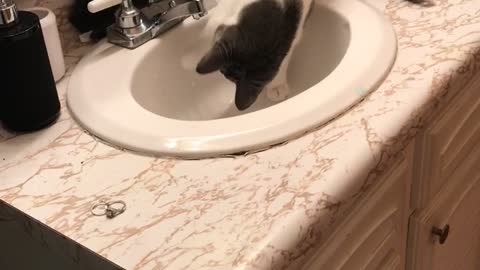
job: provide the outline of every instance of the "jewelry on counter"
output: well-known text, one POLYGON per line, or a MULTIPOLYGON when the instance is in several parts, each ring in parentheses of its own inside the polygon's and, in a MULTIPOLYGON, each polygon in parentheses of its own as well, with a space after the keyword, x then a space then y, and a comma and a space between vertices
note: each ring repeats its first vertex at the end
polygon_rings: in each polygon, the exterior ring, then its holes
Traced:
POLYGON ((125 212, 127 207, 125 202, 120 200, 116 201, 113 201, 109 202, 101 199, 100 203, 95 204, 91 209, 91 214, 95 216, 105 216, 109 219, 112 219, 124 213, 125 212))

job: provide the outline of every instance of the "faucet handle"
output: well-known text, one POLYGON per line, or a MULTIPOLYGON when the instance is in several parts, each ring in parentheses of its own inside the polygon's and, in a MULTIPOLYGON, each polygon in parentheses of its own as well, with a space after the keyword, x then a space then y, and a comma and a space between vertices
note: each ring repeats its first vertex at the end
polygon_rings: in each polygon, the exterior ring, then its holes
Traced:
POLYGON ((123 1, 121 0, 94 0, 88 3, 88 8, 89 12, 94 13, 96 13, 113 6, 118 5, 123 1))
POLYGON ((120 8, 116 14, 116 26, 122 29, 127 29, 140 28, 142 29, 134 29, 142 31, 149 26, 149 25, 143 13, 135 7, 132 0, 94 0, 88 3, 88 9, 91 13, 95 13, 119 4, 121 4, 120 8))

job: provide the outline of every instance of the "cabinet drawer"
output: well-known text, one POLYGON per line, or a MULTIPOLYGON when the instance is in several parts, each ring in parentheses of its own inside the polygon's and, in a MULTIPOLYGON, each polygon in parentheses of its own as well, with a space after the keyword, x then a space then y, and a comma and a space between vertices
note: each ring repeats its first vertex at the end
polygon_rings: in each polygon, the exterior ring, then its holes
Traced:
POLYGON ((476 76, 479 77, 473 81, 437 116, 435 121, 425 130, 418 141, 416 156, 420 158, 416 165, 416 172, 414 184, 416 193, 413 194, 414 206, 419 208, 423 207, 435 196, 450 177, 453 172, 468 156, 475 145, 479 146, 480 138, 480 76, 476 76))
POLYGON ((411 166, 413 151, 408 151, 410 155, 404 160, 400 162, 381 178, 379 186, 358 203, 358 207, 346 219, 328 239, 312 259, 303 269, 316 270, 397 270, 404 269, 407 229, 409 212, 410 191, 412 166, 411 166))
POLYGON ((480 167, 480 147, 476 147, 473 152, 450 176, 448 182, 427 207, 419 213, 415 213, 410 220, 409 255, 408 270, 480 270, 480 167), (450 227, 450 231, 443 246, 439 241, 439 237, 432 233, 432 227, 443 228, 447 223, 450 227))

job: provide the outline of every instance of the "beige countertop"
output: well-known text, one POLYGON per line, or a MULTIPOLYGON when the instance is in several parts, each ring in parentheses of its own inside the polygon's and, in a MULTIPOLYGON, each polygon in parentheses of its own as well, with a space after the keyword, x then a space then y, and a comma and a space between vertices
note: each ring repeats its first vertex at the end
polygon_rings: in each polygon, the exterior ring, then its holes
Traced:
MULTIPOLYGON (((435 0, 432 7, 415 6, 400 0, 389 0, 384 12, 392 21, 399 40, 398 59, 391 73, 381 87, 349 112, 323 127, 285 145, 263 152, 243 157, 187 161, 146 157, 112 148, 88 135, 72 120, 65 106, 65 95, 69 76, 57 84, 64 105, 61 117, 54 126, 37 133, 17 136, 0 129, 0 199, 51 228, 126 269, 282 269, 301 264, 312 249, 332 232, 335 222, 345 217, 359 197, 376 183, 376 177, 408 143, 422 126, 434 115, 438 106, 453 96, 480 71, 480 0, 435 0), (90 216, 91 205, 102 198, 122 199, 127 203, 128 209, 124 214, 112 220, 90 216)), ((67 53, 67 62, 75 63, 86 48, 67 53)), ((73 256, 68 248, 52 248, 69 256, 73 256)))

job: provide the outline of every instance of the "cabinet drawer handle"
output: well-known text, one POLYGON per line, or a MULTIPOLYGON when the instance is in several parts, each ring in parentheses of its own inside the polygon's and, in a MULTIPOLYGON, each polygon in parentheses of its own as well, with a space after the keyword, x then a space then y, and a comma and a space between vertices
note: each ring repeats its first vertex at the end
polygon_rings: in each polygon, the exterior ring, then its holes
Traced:
POLYGON ((450 226, 448 224, 442 229, 437 228, 439 227, 433 227, 432 230, 432 234, 438 237, 439 238, 439 242, 442 246, 445 243, 449 235, 450 230, 450 226))

